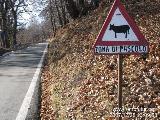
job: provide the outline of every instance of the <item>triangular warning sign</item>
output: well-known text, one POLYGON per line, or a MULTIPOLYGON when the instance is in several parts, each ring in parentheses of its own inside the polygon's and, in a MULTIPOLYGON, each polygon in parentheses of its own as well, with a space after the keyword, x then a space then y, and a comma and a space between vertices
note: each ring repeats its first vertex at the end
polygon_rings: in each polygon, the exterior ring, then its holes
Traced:
POLYGON ((103 26, 97 38, 95 45, 94 46, 96 55, 97 54, 120 54, 143 53, 147 53, 148 51, 148 43, 133 20, 131 19, 123 5, 121 4, 120 0, 115 0, 115 1, 103 26))

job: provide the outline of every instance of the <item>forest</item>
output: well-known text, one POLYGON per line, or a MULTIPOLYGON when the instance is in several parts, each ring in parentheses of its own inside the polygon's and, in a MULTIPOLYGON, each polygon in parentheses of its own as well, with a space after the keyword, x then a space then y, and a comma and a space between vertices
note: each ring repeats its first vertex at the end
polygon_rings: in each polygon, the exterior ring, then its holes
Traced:
POLYGON ((13 49, 23 44, 34 43, 37 41, 42 41, 46 39, 52 35, 55 36, 57 29, 58 29, 64 26, 68 23, 84 15, 87 15, 89 10, 94 9, 98 6, 99 0, 94 0, 90 1, 86 0, 76 0, 78 1, 70 0, 39 0, 41 1, 35 0, 0 0, 0 24, 1 38, 0 42, 2 48, 9 48, 13 49), (39 12, 38 17, 44 19, 40 22, 34 17, 34 12, 39 12), (33 16, 29 19, 31 20, 25 20, 25 15, 28 15, 33 16), (26 25, 29 21, 29 26, 28 24, 26 28, 26 25), (32 10, 31 8, 30 6, 32 6, 32 10))

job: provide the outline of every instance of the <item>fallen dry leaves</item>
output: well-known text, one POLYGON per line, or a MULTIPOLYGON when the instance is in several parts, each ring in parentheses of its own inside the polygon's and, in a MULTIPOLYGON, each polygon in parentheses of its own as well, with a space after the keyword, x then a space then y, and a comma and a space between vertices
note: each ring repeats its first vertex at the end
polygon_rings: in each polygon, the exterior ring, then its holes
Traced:
MULTIPOLYGON (((58 31, 56 37, 52 39, 49 47, 48 60, 48 65, 44 70, 42 78, 42 96, 41 119, 44 120, 112 120, 116 118, 109 116, 113 109, 113 108, 117 107, 117 56, 94 56, 92 47, 95 41, 97 34, 101 27, 108 12, 110 4, 104 2, 101 7, 94 11, 84 18, 76 20, 58 31)), ((146 0, 145 5, 143 1, 135 3, 131 0, 127 6, 129 13, 132 13, 140 29, 143 33, 150 44, 150 51, 148 55, 144 55, 136 56, 132 55, 128 56, 124 56, 123 69, 123 105, 125 109, 141 107, 150 109, 153 108, 156 113, 160 112, 160 41, 160 2, 157 0, 149 1, 151 0, 146 0), (148 8, 147 5, 151 5, 148 8)), ((127 118, 127 116, 124 120, 138 119, 137 117, 127 118)), ((148 119, 151 120, 158 120, 160 116, 148 119)), ((146 113, 149 110, 145 110, 146 113)))

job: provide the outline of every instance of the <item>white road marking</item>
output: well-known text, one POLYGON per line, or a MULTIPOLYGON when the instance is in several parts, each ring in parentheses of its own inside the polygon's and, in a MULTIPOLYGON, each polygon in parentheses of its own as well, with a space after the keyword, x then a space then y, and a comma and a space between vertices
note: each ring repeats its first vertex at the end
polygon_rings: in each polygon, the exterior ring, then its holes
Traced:
POLYGON ((36 85, 38 80, 40 76, 41 68, 43 64, 44 58, 47 51, 48 45, 47 45, 43 53, 43 57, 42 55, 40 62, 37 67, 36 71, 34 75, 28 90, 22 104, 18 114, 16 118, 16 120, 25 120, 27 116, 28 110, 30 106, 31 101, 36 85))

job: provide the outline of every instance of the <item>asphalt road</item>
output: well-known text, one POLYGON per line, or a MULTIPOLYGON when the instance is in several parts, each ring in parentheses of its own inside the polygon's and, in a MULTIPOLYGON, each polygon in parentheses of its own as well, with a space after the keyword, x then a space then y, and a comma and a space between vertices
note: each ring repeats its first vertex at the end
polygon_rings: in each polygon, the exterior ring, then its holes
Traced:
POLYGON ((26 48, 27 49, 17 51, 10 54, 4 57, 0 58, 0 120, 15 120, 18 114, 23 102, 30 85, 34 75, 37 69, 37 67, 43 55, 43 53, 47 45, 47 43, 40 43, 42 44, 37 44, 34 46, 26 48))

